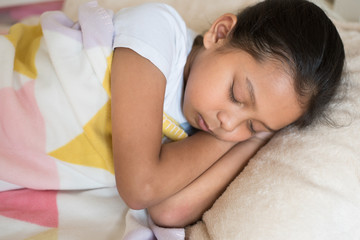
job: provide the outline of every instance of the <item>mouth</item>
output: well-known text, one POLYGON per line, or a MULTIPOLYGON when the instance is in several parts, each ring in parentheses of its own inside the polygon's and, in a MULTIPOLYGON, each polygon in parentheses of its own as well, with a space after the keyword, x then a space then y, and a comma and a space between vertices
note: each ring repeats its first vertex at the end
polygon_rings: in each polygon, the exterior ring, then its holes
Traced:
POLYGON ((202 130, 206 132, 212 132, 209 128, 207 124, 203 118, 199 113, 198 115, 198 125, 201 129, 202 130))

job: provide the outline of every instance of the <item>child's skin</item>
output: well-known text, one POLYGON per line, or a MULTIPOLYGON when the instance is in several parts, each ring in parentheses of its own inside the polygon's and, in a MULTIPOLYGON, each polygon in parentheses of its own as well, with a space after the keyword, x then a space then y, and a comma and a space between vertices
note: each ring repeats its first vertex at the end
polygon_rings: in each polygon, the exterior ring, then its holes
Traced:
POLYGON ((118 191, 129 207, 136 209, 147 208, 154 222, 163 226, 182 227, 199 219, 204 211, 208 209, 231 181, 241 171, 248 161, 273 133, 290 124, 300 117, 304 110, 300 105, 288 69, 275 60, 259 62, 243 51, 232 49, 219 53, 220 48, 224 46, 228 34, 236 22, 236 15, 226 14, 216 20, 204 37, 204 47, 198 51, 193 51, 185 69, 190 70, 185 89, 183 108, 186 118, 193 127, 203 130, 184 140, 162 145, 161 140, 163 105, 166 80, 160 71, 151 62, 129 49, 117 48, 114 54, 112 72, 112 119, 114 162, 118 191))

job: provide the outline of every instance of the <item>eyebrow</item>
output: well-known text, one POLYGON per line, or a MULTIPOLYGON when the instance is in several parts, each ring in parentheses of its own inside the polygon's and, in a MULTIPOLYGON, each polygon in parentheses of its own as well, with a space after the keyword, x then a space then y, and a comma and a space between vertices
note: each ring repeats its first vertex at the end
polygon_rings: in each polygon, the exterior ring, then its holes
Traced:
MULTIPOLYGON (((250 80, 248 79, 250 78, 246 78, 247 88, 248 91, 250 96, 251 104, 254 107, 256 107, 256 100, 253 86, 250 80)), ((265 128, 271 132, 276 132, 276 130, 274 130, 265 124, 266 123, 261 122, 264 126, 265 128)))
POLYGON ((252 84, 250 80, 248 79, 250 78, 246 78, 247 88, 248 91, 250 96, 252 106, 254 106, 255 108, 256 104, 256 100, 254 92, 254 89, 252 84))

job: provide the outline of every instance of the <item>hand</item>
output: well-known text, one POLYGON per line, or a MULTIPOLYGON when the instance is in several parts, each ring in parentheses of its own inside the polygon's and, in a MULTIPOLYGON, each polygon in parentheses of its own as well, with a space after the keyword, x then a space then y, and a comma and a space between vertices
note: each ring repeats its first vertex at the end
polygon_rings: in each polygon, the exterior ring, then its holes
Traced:
POLYGON ((257 133, 253 136, 259 139, 265 140, 269 140, 275 133, 276 132, 259 132, 257 133))
POLYGON ((250 140, 254 140, 263 144, 267 143, 270 139, 274 136, 275 132, 258 132, 260 133, 256 133, 251 139, 250 137, 250 140))

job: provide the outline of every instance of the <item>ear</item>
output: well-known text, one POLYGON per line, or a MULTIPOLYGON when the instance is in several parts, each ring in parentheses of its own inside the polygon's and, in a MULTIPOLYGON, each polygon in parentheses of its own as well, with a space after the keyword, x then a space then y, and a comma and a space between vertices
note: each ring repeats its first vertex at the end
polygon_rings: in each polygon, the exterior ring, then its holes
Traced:
POLYGON ((233 14, 228 14, 225 14, 220 17, 214 22, 210 28, 204 35, 203 41, 204 45, 205 48, 209 48, 215 45, 216 45, 226 39, 226 38, 232 29, 235 25, 237 20, 237 17, 233 14))

